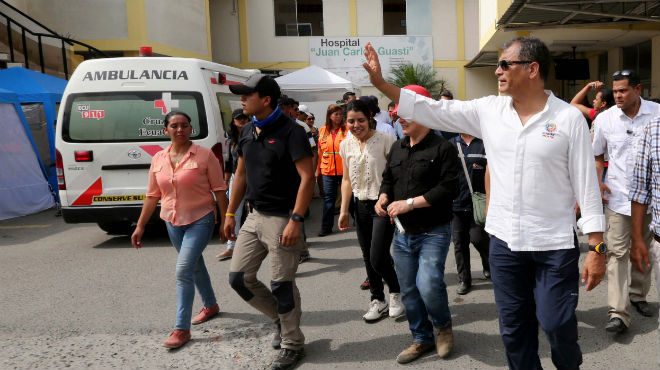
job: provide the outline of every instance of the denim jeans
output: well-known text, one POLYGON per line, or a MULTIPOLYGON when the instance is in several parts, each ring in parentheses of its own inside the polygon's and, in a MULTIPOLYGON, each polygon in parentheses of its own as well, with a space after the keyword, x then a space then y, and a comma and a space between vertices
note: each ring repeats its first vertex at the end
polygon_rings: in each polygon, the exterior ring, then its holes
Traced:
POLYGON ((342 177, 341 175, 337 176, 323 175, 324 199, 322 221, 322 231, 332 231, 334 223, 334 213, 337 196, 337 192, 341 183, 342 177))
POLYGON ((393 256, 402 296, 402 300, 405 307, 410 329, 413 336, 413 342, 424 344, 434 343, 433 328, 444 328, 451 322, 451 315, 448 304, 448 297, 444 280, 444 270, 452 233, 451 224, 445 224, 425 233, 415 234, 400 234, 396 229, 393 242, 393 256))
POLYGON ((210 213, 198 220, 188 225, 176 226, 166 221, 167 230, 171 241, 178 253, 176 268, 177 302, 176 329, 183 330, 189 330, 191 325, 192 308, 196 286, 205 307, 210 307, 216 304, 216 300, 209 275, 205 265, 202 253, 206 247, 213 232, 215 221, 214 212, 210 213))
MULTIPOLYGON (((236 209, 234 218, 236 223, 235 226, 235 235, 239 235, 238 234, 242 225, 242 218, 244 209, 245 201, 245 196, 241 201, 237 209, 236 209)), ((230 181, 229 188, 227 194, 229 200, 230 198, 234 180, 234 174, 232 174, 230 181)), ((233 250, 235 245, 235 241, 228 240, 226 244, 227 248, 233 250)))

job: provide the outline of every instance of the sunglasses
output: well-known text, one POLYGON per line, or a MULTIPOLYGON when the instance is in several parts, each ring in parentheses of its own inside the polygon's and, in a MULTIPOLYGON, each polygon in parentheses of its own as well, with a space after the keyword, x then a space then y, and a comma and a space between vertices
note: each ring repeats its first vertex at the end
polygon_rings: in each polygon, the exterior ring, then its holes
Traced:
POLYGON ((620 70, 613 73, 612 77, 624 76, 625 77, 629 76, 634 73, 633 71, 629 70, 620 70))
POLYGON ((497 64, 497 67, 501 68, 503 71, 507 71, 511 65, 516 64, 526 64, 534 62, 532 61, 521 61, 503 60, 499 60, 497 64))
POLYGON ((313 117, 309 117, 305 120, 311 121, 309 120, 313 121, 316 119, 313 117))

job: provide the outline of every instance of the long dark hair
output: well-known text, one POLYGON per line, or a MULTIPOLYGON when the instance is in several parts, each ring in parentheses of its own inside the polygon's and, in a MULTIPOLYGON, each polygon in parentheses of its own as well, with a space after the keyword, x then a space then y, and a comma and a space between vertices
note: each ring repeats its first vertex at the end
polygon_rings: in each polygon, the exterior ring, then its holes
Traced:
POLYGON ((345 113, 346 115, 344 120, 346 121, 347 117, 347 113, 350 111, 363 113, 369 122, 369 128, 374 130, 376 123, 373 117, 373 113, 371 108, 368 103, 361 99, 359 100, 352 100, 346 105, 346 109, 345 113))
POLYGON ((234 121, 236 119, 232 119, 230 123, 230 128, 228 134, 230 141, 230 147, 233 148, 237 144, 239 137, 239 129, 236 125, 234 121))
MULTIPOLYGON (((332 125, 331 122, 331 118, 330 118, 332 114, 338 111, 341 112, 343 111, 342 107, 336 104, 330 104, 327 109, 326 120, 326 122, 325 127, 327 132, 331 132, 332 125)), ((346 130, 345 119, 342 120, 345 121, 340 124, 340 128, 341 132, 346 130)))

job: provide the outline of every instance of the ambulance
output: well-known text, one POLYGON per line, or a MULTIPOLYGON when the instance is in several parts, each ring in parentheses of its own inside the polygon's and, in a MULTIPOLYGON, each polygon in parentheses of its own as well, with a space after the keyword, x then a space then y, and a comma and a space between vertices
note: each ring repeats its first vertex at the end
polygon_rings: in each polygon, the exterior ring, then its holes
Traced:
MULTIPOLYGON (((193 132, 190 139, 198 145, 212 149, 221 162, 227 155, 227 139, 225 133, 229 130, 232 110, 240 108, 240 97, 232 94, 227 86, 245 82, 249 76, 259 71, 239 69, 198 59, 162 57, 137 57, 87 60, 78 66, 66 86, 60 106, 56 126, 56 167, 63 218, 66 223, 96 223, 106 232, 116 234, 130 234, 132 225, 139 217, 147 186, 148 172, 153 155, 167 147, 171 141, 163 132, 163 117, 172 110, 184 111, 192 118, 193 132)), ((152 218, 158 219, 158 210, 152 218)))

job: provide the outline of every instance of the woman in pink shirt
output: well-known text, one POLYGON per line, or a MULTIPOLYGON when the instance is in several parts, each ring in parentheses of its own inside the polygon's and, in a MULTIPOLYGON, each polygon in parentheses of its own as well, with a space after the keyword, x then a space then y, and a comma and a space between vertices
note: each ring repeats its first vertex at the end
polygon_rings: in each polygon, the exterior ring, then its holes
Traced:
POLYGON ((227 202, 225 193, 227 189, 223 176, 222 166, 211 150, 194 144, 189 138, 192 132, 191 119, 186 113, 173 111, 167 114, 164 119, 164 131, 171 139, 171 145, 154 156, 150 167, 147 194, 137 226, 131 238, 132 243, 135 248, 143 247, 141 241, 145 226, 161 200, 160 217, 165 221, 170 239, 178 253, 176 268, 177 302, 176 328, 162 345, 168 348, 179 348, 191 339, 190 329, 195 286, 199 292, 205 307, 192 320, 192 324, 199 324, 208 320, 220 312, 202 255, 212 235, 216 219, 216 201, 220 211, 222 225, 227 202))

